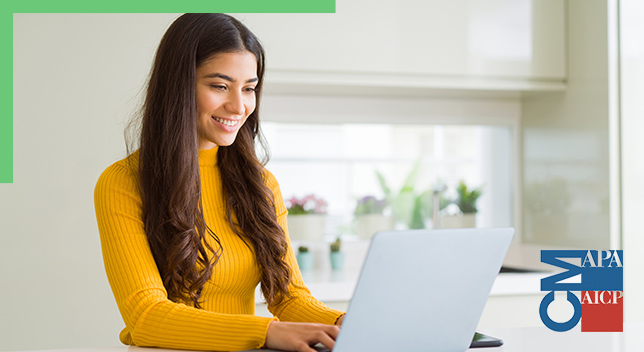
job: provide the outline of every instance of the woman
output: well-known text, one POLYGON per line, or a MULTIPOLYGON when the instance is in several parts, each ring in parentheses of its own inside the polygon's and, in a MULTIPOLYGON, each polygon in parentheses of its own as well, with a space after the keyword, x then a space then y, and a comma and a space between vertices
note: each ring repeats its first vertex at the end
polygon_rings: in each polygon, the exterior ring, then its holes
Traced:
POLYGON ((124 344, 170 348, 229 351, 265 347, 295 351, 313 351, 310 345, 319 342, 332 349, 344 313, 330 309, 312 297, 302 281, 287 234, 285 206, 276 180, 255 157, 255 141, 259 135, 258 108, 264 73, 264 52, 257 38, 239 21, 224 14, 186 14, 177 19, 164 35, 156 54, 143 109, 139 150, 106 169, 99 179, 95 191, 95 206, 107 276, 126 326, 119 336, 124 344), (254 317, 254 289, 259 282, 269 309, 277 318, 254 317))

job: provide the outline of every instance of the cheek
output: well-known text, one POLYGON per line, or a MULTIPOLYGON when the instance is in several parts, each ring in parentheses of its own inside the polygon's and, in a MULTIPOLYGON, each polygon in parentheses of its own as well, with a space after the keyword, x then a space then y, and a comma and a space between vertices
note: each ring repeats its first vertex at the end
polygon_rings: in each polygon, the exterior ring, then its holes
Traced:
POLYGON ((247 116, 254 112, 254 111, 256 107, 256 99, 254 98, 250 98, 246 103, 246 108, 247 116))
POLYGON ((197 88, 196 95, 196 104, 197 112, 200 113, 205 110, 207 110, 205 106, 206 105, 206 101, 204 98, 204 94, 199 92, 201 91, 198 89, 197 88))
POLYGON ((208 113, 211 111, 216 109, 218 105, 217 96, 207 91, 197 89, 196 94, 196 107, 198 113, 208 113))

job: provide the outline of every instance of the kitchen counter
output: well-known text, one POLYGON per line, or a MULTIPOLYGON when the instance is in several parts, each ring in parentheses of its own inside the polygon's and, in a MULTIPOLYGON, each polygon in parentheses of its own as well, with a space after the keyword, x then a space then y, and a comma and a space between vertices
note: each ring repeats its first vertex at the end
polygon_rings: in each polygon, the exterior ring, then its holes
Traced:
MULTIPOLYGON (((352 296, 357 283, 360 271, 356 270, 350 270, 337 271, 327 270, 315 270, 307 272, 302 272, 303 279, 310 290, 314 297, 324 302, 345 302, 350 300, 352 296)), ((552 273, 537 272, 539 273, 501 273, 497 276, 490 293, 490 297, 503 296, 532 295, 538 295, 542 294, 540 290, 540 280, 545 277, 552 275, 552 273)), ((256 296, 256 303, 261 303, 263 300, 258 288, 256 296)))
MULTIPOLYGON (((566 352, 573 351, 596 352, 639 352, 644 351, 644 341, 641 337, 641 333, 644 329, 644 322, 625 322, 624 327, 624 332, 604 333, 592 333, 573 330, 566 332, 554 332, 544 327, 532 328, 507 328, 482 330, 485 333, 500 338, 504 341, 504 345, 500 347, 477 349, 469 349, 468 352, 566 352)), ((119 347, 68 349, 32 351, 33 352, 167 352, 173 352, 177 350, 143 348, 130 346, 120 346, 119 347)), ((258 351, 270 352, 275 350, 263 349, 258 351)))

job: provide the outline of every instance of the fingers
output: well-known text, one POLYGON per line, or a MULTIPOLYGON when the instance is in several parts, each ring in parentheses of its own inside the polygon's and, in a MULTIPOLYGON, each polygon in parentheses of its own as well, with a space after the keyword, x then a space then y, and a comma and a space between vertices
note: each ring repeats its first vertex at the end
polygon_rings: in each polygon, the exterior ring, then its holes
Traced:
POLYGON ((334 348, 335 342, 335 338, 333 338, 329 335, 325 333, 326 334, 321 335, 318 342, 320 343, 331 350, 334 348))
POLYGON ((312 344, 320 343, 330 350, 334 349, 335 341, 339 333, 339 329, 337 326, 329 325, 322 325, 317 327, 321 328, 317 333, 314 340, 309 342, 310 346, 312 344))
POLYGON ((317 352, 310 346, 319 343, 330 349, 334 347, 335 342, 340 330, 338 326, 330 325, 306 323, 295 323, 274 321, 270 323, 267 333, 266 340, 266 346, 270 348, 292 351, 303 352, 317 352))
POLYGON ((318 352, 308 344, 306 343, 300 343, 295 346, 296 347, 295 351, 298 352, 318 352))
POLYGON ((338 336, 340 331, 340 327, 339 326, 329 325, 323 325, 324 329, 325 327, 325 332, 330 336, 331 336, 333 340, 336 340, 338 336))

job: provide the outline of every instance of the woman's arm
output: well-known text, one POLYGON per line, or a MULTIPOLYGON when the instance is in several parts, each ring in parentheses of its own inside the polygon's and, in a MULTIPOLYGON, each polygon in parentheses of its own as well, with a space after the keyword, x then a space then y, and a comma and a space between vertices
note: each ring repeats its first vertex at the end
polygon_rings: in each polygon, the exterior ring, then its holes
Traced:
POLYGON ((127 167, 127 163, 122 161, 111 166, 101 175, 95 189, 95 207, 106 273, 120 311, 126 326, 120 336, 122 343, 143 346, 151 346, 169 348, 201 350, 229 351, 259 348, 265 345, 269 324, 275 319, 248 315, 220 314, 169 301, 153 257, 149 248, 142 221, 141 201, 132 171, 127 167))

